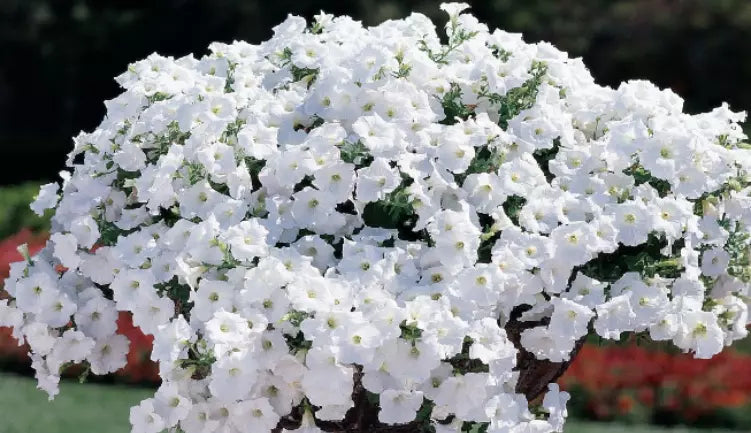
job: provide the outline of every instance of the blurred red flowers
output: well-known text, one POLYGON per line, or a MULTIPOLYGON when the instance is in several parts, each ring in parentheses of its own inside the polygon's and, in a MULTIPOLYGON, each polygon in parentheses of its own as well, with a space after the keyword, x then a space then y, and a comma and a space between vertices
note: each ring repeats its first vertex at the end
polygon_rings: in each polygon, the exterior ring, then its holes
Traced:
POLYGON ((47 234, 36 234, 27 229, 23 229, 18 233, 4 240, 0 240, 0 288, 5 278, 9 275, 10 263, 22 260, 23 258, 17 250, 18 246, 25 243, 28 245, 29 250, 32 255, 39 251, 44 246, 47 239, 47 234))
POLYGON ((729 349, 709 360, 694 359, 690 354, 672 353, 632 345, 624 346, 599 346, 586 344, 569 369, 559 381, 563 388, 574 389, 585 398, 580 404, 586 415, 602 420, 618 418, 638 410, 653 412, 668 412, 679 415, 681 421, 688 422, 719 409, 745 406, 751 399, 751 357, 729 349))

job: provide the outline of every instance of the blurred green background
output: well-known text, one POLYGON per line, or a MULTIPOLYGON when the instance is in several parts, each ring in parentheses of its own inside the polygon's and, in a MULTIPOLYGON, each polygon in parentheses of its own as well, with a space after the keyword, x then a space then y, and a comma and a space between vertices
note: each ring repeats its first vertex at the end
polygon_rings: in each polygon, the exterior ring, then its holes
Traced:
MULTIPOLYGON (((102 102, 120 93, 112 78, 126 69, 128 64, 153 52, 177 56, 193 53, 202 56, 210 42, 243 39, 255 43, 270 37, 272 28, 290 12, 310 18, 321 10, 337 14, 347 14, 370 25, 414 11, 423 12, 441 24, 445 20, 435 0, 15 0, 0 0, 0 157, 4 170, 0 170, 0 184, 11 184, 29 180, 54 180, 63 165, 65 153, 72 147, 71 138, 81 130, 93 130, 105 114, 102 102)), ((736 111, 751 108, 751 0, 489 0, 471 1, 473 13, 491 26, 524 33, 528 41, 547 40, 577 56, 582 56, 599 83, 613 85, 630 78, 644 78, 673 89, 686 99, 686 108, 693 112, 707 110, 727 100, 736 111)))

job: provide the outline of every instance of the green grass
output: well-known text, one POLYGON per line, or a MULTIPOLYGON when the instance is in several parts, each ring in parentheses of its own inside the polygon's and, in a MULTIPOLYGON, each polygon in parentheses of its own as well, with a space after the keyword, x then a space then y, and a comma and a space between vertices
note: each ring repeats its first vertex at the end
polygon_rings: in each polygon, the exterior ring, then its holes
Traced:
MULTIPOLYGON (((0 433, 129 433, 128 416, 129 408, 153 393, 151 389, 112 385, 84 384, 68 381, 61 382, 61 392, 54 401, 48 403, 46 394, 36 389, 34 380, 30 378, 0 374, 0 433)), ((566 433, 707 433, 730 432, 723 430, 695 429, 684 428, 668 429, 637 425, 622 425, 571 421, 567 423, 566 433)))
POLYGON ((45 393, 37 389, 34 380, 30 378, 0 374, 0 433, 126 433, 130 431, 128 419, 130 407, 152 394, 154 390, 113 385, 83 384, 67 381, 61 383, 61 392, 54 401, 49 402, 45 393))

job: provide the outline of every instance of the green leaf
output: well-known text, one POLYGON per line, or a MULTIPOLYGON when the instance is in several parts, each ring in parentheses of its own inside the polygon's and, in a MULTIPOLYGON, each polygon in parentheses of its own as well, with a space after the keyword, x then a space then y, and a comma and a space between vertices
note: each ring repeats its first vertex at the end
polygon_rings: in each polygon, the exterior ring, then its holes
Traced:
POLYGON ((458 28, 454 27, 454 31, 451 36, 447 45, 441 47, 441 51, 437 52, 432 51, 427 45, 426 40, 421 40, 418 46, 420 50, 425 52, 432 61, 441 64, 448 64, 447 57, 465 42, 475 37, 479 33, 476 31, 469 31, 463 28, 458 28))
POLYGON ((368 148, 359 140, 353 142, 344 140, 339 146, 341 158, 344 162, 355 164, 359 168, 369 165, 373 158, 368 148))
POLYGON ((509 218, 515 225, 519 226, 518 215, 520 211, 526 203, 527 201, 524 197, 513 195, 508 197, 506 201, 503 203, 503 207, 504 211, 509 218))
POLYGON ((466 105, 462 101, 462 92, 460 86, 455 83, 450 83, 450 89, 442 96, 441 103, 444 111, 445 117, 440 123, 447 125, 451 125, 457 123, 457 117, 463 120, 467 120, 474 113, 474 109, 466 105))
POLYGON ((499 119, 498 124, 505 130, 508 126, 508 121, 515 117, 524 110, 531 108, 534 104, 540 87, 547 72, 547 66, 544 62, 534 61, 530 69, 531 77, 520 86, 510 90, 504 95, 500 95, 496 93, 490 93, 486 90, 481 92, 479 96, 489 99, 491 103, 498 105, 498 109, 499 119))

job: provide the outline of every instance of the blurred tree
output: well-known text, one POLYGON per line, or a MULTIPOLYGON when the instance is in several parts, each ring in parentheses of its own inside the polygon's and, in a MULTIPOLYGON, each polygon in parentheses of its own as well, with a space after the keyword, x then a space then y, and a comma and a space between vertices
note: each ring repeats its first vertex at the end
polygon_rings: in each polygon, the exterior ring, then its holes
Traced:
MULTIPOLYGON (((53 179, 70 147, 70 136, 95 127, 104 115, 103 100, 113 98, 119 91, 112 78, 126 69, 127 64, 155 52, 177 56, 193 53, 201 56, 210 42, 242 39, 256 43, 270 37, 272 28, 290 12, 310 18, 321 10, 336 14, 347 14, 372 25, 387 19, 405 16, 412 11, 423 12, 440 24, 445 20, 436 0, 282 0, 270 1, 257 0, 0 0, 0 160, 34 162, 19 164, 5 164, 6 170, 0 170, 0 184, 40 178, 53 179)), ((528 41, 547 40, 576 56, 582 56, 599 83, 613 85, 630 78, 647 78, 664 87, 670 87, 686 98, 686 108, 691 111, 707 110, 727 99, 735 110, 751 108, 751 23, 751 1, 745 0, 529 0, 470 0, 474 15, 491 26, 524 33, 528 41)))

